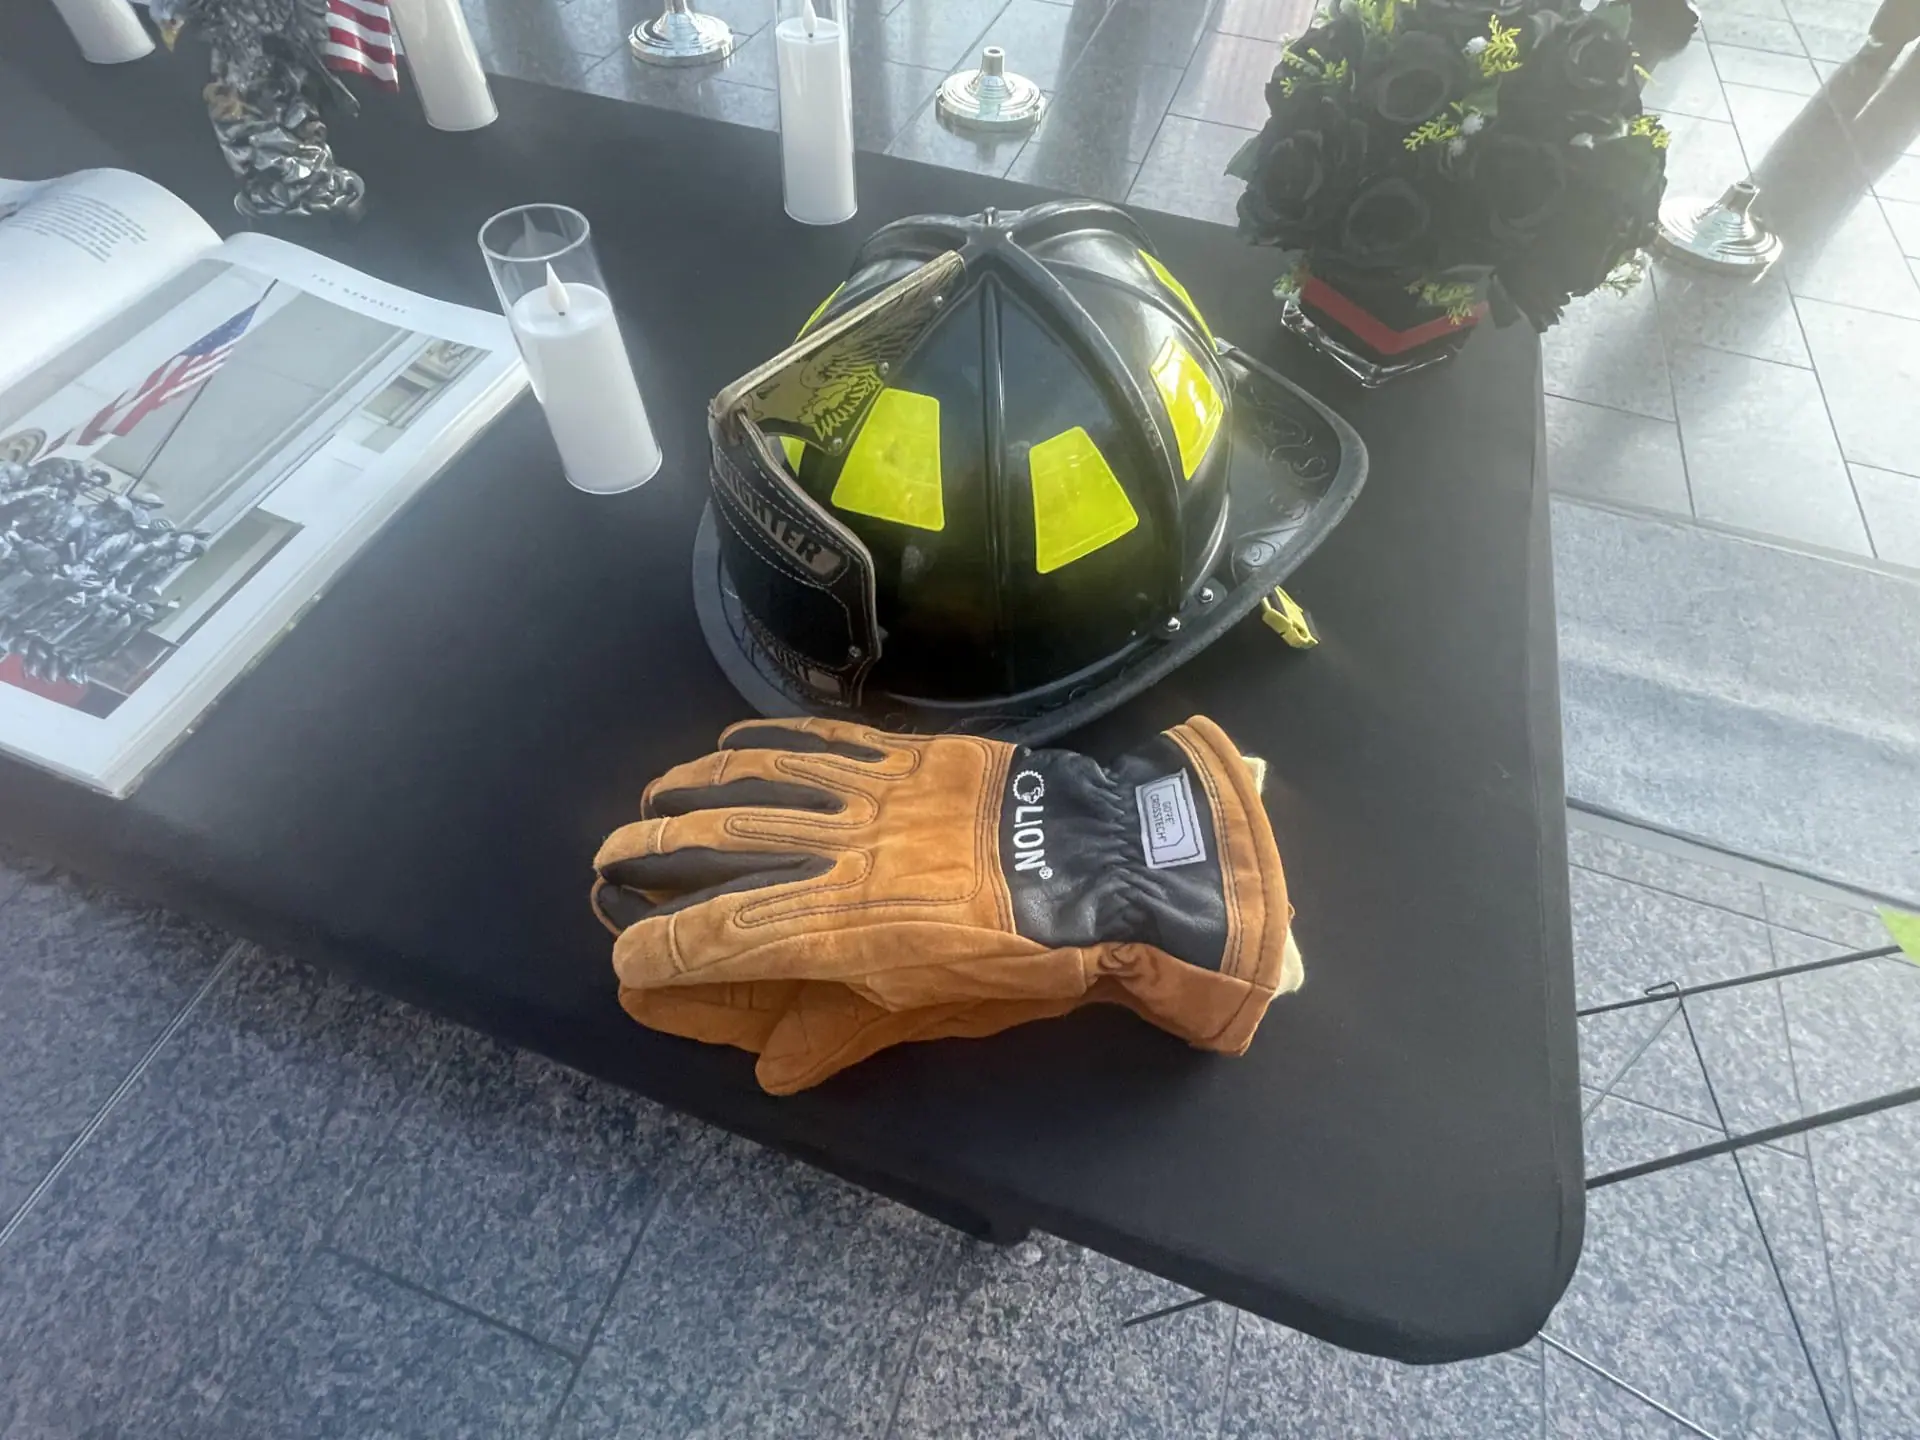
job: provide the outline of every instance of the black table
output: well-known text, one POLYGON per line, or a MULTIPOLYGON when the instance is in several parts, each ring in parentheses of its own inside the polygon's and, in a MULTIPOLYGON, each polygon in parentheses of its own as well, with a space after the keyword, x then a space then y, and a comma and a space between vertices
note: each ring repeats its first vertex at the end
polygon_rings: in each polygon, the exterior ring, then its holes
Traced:
MULTIPOLYGON (((1305 990, 1275 1006, 1244 1060, 1195 1053, 1119 1011, 1088 1011, 985 1041, 903 1047, 791 1100, 763 1096, 744 1055, 644 1032, 616 1008, 608 942, 585 906, 589 857, 657 770, 699 753, 744 708, 702 645, 689 588, 688 553, 704 492, 704 401, 791 337, 871 227, 908 212, 1018 206, 1042 197, 1019 185, 863 155, 859 222, 816 231, 783 220, 773 135, 512 81, 497 81, 501 123, 468 136, 427 131, 409 99, 376 100, 335 141, 370 183, 371 213, 359 228, 302 235, 313 246, 402 285, 478 306, 493 303, 473 234, 490 212, 531 198, 573 202, 590 213, 670 465, 630 496, 592 499, 566 487, 536 406, 523 401, 403 514, 129 801, 116 804, 15 764, 0 764, 0 832, 35 852, 354 976, 805 1158, 967 1228, 1002 1236, 1035 1225, 1342 1345, 1411 1360, 1456 1359, 1519 1345, 1544 1321, 1576 1263, 1584 1216, 1538 346, 1521 331, 1479 334, 1453 366, 1373 395, 1353 389, 1276 329, 1271 259, 1213 225, 1149 214, 1145 224, 1216 326, 1312 387, 1355 422, 1372 450, 1372 478, 1349 517, 1292 585, 1325 632, 1318 651, 1296 654, 1251 622, 1074 742, 1108 754, 1198 710, 1275 763, 1268 790, 1309 966, 1305 990)), ((0 174, 31 178, 102 163, 143 171, 229 227, 231 187, 199 107, 200 61, 184 53, 106 70, 83 65, 43 3, 0 16, 0 174)))

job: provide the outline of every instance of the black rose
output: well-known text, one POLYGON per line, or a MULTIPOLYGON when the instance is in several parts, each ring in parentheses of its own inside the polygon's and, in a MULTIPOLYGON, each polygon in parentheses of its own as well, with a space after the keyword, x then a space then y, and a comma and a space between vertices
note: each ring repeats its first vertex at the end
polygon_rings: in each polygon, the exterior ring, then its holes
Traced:
POLYGON ((1326 257, 1328 270, 1377 274, 1381 272, 1415 272, 1424 267, 1434 252, 1432 211, 1427 200, 1406 179, 1386 178, 1367 184, 1353 199, 1342 216, 1331 253, 1326 257))
POLYGON ((1395 129, 1411 129, 1433 119, 1464 91, 1467 78, 1466 62, 1460 50, 1439 34, 1417 31, 1400 36, 1376 63, 1369 66, 1360 86, 1361 101, 1395 129))
POLYGON ((1364 125, 1348 117, 1339 103, 1323 98, 1293 107, 1268 122, 1244 166, 1247 186, 1238 206, 1243 232, 1256 241, 1304 248, 1314 233, 1340 212, 1364 166, 1367 136, 1364 125))
POLYGON ((1478 138, 1468 147, 1465 169, 1479 211, 1494 242, 1503 246, 1524 243, 1540 233, 1560 210, 1567 188, 1567 166, 1558 149, 1526 137, 1496 131, 1478 138))
POLYGON ((1520 115, 1542 137, 1564 139, 1583 131, 1602 138, 1618 128, 1622 116, 1638 112, 1639 91, 1633 50, 1618 22, 1603 14, 1596 13, 1550 27, 1529 50, 1525 63, 1502 87, 1502 112, 1520 115))

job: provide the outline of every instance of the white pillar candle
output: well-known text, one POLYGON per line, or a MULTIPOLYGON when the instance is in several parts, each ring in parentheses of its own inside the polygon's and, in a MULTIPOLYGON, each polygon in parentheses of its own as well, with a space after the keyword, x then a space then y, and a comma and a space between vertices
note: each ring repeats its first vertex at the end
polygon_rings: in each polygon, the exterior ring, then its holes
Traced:
POLYGON ((817 15, 808 0, 803 0, 801 15, 778 22, 775 37, 778 67, 784 202, 790 217, 807 224, 836 224, 856 214, 850 77, 843 24, 817 15))
POLYGON ((569 481, 582 490, 605 494, 631 489, 654 476, 662 462, 609 297, 599 288, 579 282, 561 282, 549 265, 546 286, 534 288, 514 302, 507 314, 550 426, 569 481))
POLYGON ((153 41, 127 0, 52 0, 72 32, 85 59, 96 64, 116 64, 140 58, 154 51, 153 41))
POLYGON ((407 65, 418 91, 425 116, 433 127, 449 131, 480 129, 496 120, 498 113, 467 24, 457 0, 390 0, 390 11, 407 65))

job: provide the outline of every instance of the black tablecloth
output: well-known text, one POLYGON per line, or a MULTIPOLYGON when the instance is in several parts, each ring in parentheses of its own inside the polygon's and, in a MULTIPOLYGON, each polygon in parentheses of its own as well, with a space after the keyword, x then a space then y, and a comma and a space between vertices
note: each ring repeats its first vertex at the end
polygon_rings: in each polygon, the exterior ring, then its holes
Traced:
MULTIPOLYGON (((704 488, 703 404, 715 390, 779 348, 831 287, 868 229, 907 212, 1020 206, 1040 194, 1006 182, 862 155, 858 222, 807 230, 780 215, 776 139, 768 133, 502 80, 499 124, 472 135, 431 133, 404 96, 335 129, 339 152, 368 178, 371 212, 357 229, 302 231, 297 238, 389 280, 475 306, 493 302, 473 235, 495 209, 541 198, 588 211, 669 463, 658 480, 623 498, 590 498, 567 488, 536 406, 522 401, 396 521, 132 797, 117 804, 14 764, 0 764, 0 832, 53 858, 364 979, 944 1214, 1039 1226, 1335 1342, 1408 1359, 1442 1360, 1518 1345, 1543 1321, 1574 1267, 1583 1213, 1554 643, 1535 341, 1522 331, 1479 334, 1453 366, 1373 395, 1353 389, 1276 330, 1271 258, 1198 221, 1141 217, 1216 328, 1300 378, 1353 420, 1372 449, 1372 478, 1350 516, 1291 586, 1315 614, 1326 643, 1298 654, 1251 622, 1074 742, 1107 753, 1198 710, 1273 762, 1268 791, 1309 968, 1305 990, 1273 1007, 1248 1057, 1233 1061, 1191 1051, 1122 1012, 1087 1012, 985 1041, 905 1047, 792 1100, 760 1095, 745 1056, 643 1032, 616 1008, 606 938, 585 906, 590 854, 660 768, 699 753, 744 708, 704 648, 694 617, 687 560, 704 488)), ((0 14, 0 174, 28 179, 106 163, 146 172, 228 227, 231 187, 200 108, 198 59, 185 52, 106 70, 81 64, 47 6, 27 1, 0 14)))

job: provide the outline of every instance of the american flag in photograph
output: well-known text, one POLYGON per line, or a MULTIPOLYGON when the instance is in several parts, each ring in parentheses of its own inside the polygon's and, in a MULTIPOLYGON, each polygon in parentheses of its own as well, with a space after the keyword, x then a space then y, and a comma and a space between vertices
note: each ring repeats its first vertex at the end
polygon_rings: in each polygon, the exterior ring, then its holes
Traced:
POLYGON ((102 409, 82 428, 73 442, 80 446, 92 445, 108 436, 127 436, 146 416, 212 376, 222 366, 253 319, 261 301, 256 301, 190 346, 155 369, 144 381, 102 409))
POLYGON ((388 5, 380 0, 326 0, 329 35, 324 54, 328 68, 340 72, 367 76, 385 89, 398 90, 395 39, 388 5))

